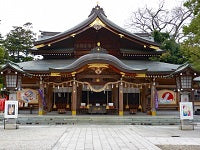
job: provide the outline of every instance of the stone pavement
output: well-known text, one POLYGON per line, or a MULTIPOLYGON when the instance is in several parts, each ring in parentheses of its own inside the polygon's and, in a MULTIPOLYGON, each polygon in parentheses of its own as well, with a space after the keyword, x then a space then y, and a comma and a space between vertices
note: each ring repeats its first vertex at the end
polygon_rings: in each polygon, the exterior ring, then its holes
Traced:
POLYGON ((92 125, 90 126, 86 126, 76 127, 66 130, 65 132, 55 145, 54 144, 53 150, 94 150, 92 149, 99 150, 130 150, 138 150, 136 149, 145 150, 158 150, 160 149, 153 144, 136 133, 132 127, 133 126, 98 126, 92 125))
POLYGON ((33 150, 37 149, 44 150, 48 149, 59 150, 111 150, 132 150, 136 149, 141 150, 157 150, 161 149, 155 145, 168 146, 183 146, 188 145, 200 149, 200 127, 195 127, 195 130, 179 130, 178 126, 160 126, 122 125, 61 125, 57 126, 53 125, 41 126, 23 126, 21 125, 19 129, 15 130, 4 130, 2 126, 0 126, 0 150, 4 149, 7 150, 11 149, 22 150, 33 150))

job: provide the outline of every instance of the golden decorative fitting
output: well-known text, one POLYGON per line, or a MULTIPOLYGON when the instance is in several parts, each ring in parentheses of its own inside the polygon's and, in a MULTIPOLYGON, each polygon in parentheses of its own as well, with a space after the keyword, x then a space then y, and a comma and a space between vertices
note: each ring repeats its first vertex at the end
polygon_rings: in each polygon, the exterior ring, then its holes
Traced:
POLYGON ((125 36, 122 34, 117 34, 121 37, 119 38, 123 38, 125 36))
POLYGON ((120 73, 122 76, 123 78, 125 75, 125 73, 124 72, 120 72, 120 73))
POLYGON ((135 78, 136 77, 146 77, 146 74, 136 74, 135 78))
POLYGON ((109 68, 108 65, 109 64, 88 64, 88 68, 89 68, 95 71, 96 74, 101 74, 104 69, 109 68))
POLYGON ((40 48, 46 46, 43 44, 39 44, 41 45, 36 45, 35 48, 40 48))
POLYGON ((96 82, 100 82, 100 79, 98 78, 97 77, 96 82))
POLYGON ((71 73, 72 77, 75 77, 76 72, 73 72, 71 73))
POLYGON ((76 34, 74 33, 69 36, 74 37, 75 37, 76 34))
POLYGON ((149 47, 153 49, 158 50, 159 48, 159 47, 151 45, 149 47))
POLYGON ((100 47, 100 42, 97 42, 97 46, 100 47))
POLYGON ((55 73, 53 72, 49 75, 52 76, 61 76, 60 73, 55 73))
MULTIPOLYGON (((88 26, 95 28, 97 30, 101 29, 101 28, 106 26, 98 17, 88 26)), ((98 7, 97 6, 97 8, 98 8, 98 7)))

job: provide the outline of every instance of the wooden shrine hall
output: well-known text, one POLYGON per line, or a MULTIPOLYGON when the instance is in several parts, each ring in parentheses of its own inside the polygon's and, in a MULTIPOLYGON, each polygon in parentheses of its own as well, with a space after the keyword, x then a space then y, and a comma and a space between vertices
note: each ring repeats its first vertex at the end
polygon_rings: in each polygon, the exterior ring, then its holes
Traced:
POLYGON ((193 91, 199 87, 193 82, 193 78, 200 75, 189 64, 178 65, 154 61, 149 60, 150 57, 161 55, 164 51, 160 49, 158 44, 154 42, 153 38, 150 35, 138 33, 131 33, 120 27, 109 20, 101 7, 97 5, 91 12, 87 19, 76 26, 63 32, 48 32, 42 31, 39 40, 34 43, 34 48, 30 50, 33 55, 42 55, 44 59, 18 63, 7 62, 2 68, 1 74, 4 78, 4 90, 12 94, 16 94, 16 98, 19 102, 20 109, 30 108, 36 106, 40 115, 53 111, 58 111, 58 113, 65 113, 70 110, 72 115, 88 113, 91 114, 115 114, 122 115, 126 112, 131 113, 136 113, 140 111, 155 115, 157 109, 178 109, 180 100, 180 93, 186 90, 189 95, 189 101, 193 101, 193 91))

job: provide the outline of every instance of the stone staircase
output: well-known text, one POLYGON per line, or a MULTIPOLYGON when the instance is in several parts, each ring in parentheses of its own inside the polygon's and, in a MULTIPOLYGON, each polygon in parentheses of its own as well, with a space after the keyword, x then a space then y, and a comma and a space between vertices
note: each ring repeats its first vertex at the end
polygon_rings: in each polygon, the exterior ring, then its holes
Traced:
MULTIPOLYGON (((158 113, 158 115, 157 116, 153 116, 147 115, 144 113, 138 113, 135 115, 126 115, 122 116, 114 115, 82 115, 72 116, 69 114, 56 114, 52 113, 45 115, 40 116, 35 114, 19 114, 17 121, 18 124, 27 125, 65 125, 69 124, 72 125, 81 124, 108 125, 179 125, 180 123, 179 115, 176 112, 176 114, 168 112, 168 114, 167 114, 163 112, 162 113, 158 113)), ((196 122, 200 122, 200 116, 195 115, 193 121, 196 122)), ((4 115, 0 114, 0 124, 3 124, 3 116, 4 115)))

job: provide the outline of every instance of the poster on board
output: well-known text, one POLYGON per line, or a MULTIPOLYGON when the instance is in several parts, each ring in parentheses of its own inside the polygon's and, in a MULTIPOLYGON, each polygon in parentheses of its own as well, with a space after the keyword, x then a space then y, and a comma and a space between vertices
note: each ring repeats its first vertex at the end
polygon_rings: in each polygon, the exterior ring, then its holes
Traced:
POLYGON ((5 101, 5 105, 4 118, 17 118, 18 116, 18 101, 13 101, 7 100, 9 101, 5 101))
POLYGON ((193 107, 192 102, 180 102, 180 118, 181 120, 188 119, 193 119, 193 107))
POLYGON ((171 90, 159 90, 158 92, 157 90, 158 96, 158 104, 176 104, 177 103, 176 100, 176 92, 175 92, 171 90))

